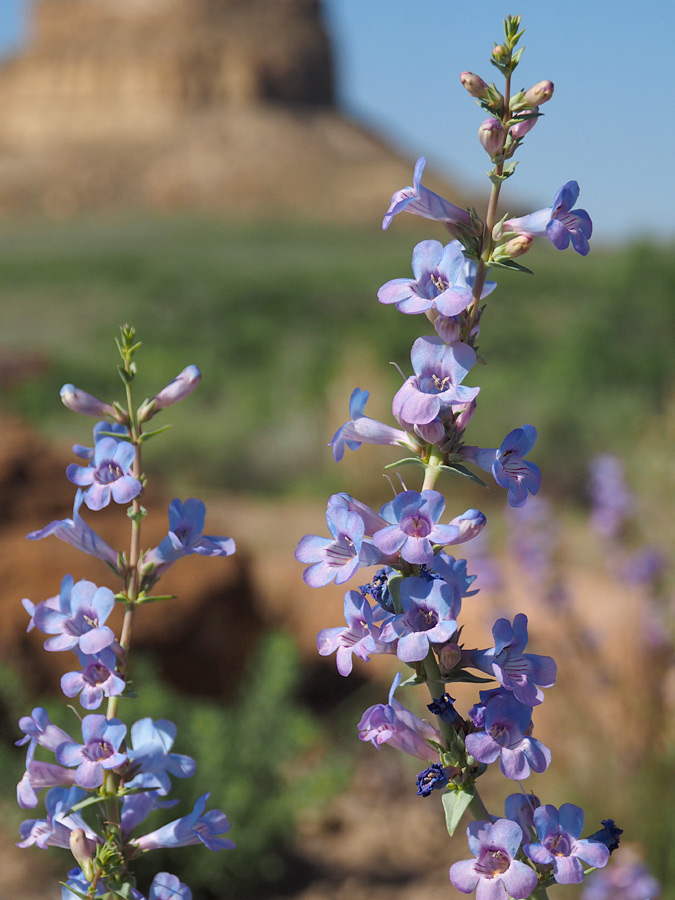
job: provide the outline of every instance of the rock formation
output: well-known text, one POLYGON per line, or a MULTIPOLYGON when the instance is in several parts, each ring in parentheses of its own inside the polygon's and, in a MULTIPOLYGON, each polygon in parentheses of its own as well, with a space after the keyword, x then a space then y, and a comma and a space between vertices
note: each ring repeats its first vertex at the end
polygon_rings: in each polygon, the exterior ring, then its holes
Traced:
POLYGON ((354 222, 379 216, 393 190, 410 182, 412 169, 380 141, 340 115, 334 108, 331 50, 319 13, 318 0, 35 0, 30 38, 24 51, 0 65, 0 213, 44 212, 55 217, 102 209, 210 210, 226 216, 328 218, 354 222))

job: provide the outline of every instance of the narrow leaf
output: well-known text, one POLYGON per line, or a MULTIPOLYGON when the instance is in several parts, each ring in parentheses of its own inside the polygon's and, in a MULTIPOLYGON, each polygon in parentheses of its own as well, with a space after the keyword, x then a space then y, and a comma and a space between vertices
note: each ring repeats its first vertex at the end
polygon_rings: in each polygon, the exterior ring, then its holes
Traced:
POLYGON ((442 465, 440 468, 447 471, 454 472, 464 477, 468 478, 472 481, 486 488, 485 482, 464 466, 458 463, 452 463, 447 465, 442 465))

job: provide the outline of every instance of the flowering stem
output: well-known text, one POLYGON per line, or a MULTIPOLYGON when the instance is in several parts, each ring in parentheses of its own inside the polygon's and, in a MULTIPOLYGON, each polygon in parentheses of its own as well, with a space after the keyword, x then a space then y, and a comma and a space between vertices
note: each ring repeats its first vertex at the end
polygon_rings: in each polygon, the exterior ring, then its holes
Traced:
POLYGON ((474 786, 474 794, 468 809, 474 820, 491 822, 493 820, 474 786))
POLYGON ((534 900, 548 900, 546 889, 543 885, 538 885, 534 890, 530 896, 534 900))
POLYGON ((422 490, 429 490, 434 488, 440 474, 443 460, 442 454, 437 446, 433 444, 425 469, 425 473, 422 490))
MULTIPOLYGON (((477 318, 480 300, 488 270, 487 262, 493 249, 494 243, 492 233, 497 220, 497 211, 503 173, 503 161, 495 166, 494 172, 496 177, 492 184, 485 220, 480 257, 477 263, 477 269, 472 293, 473 299, 468 309, 469 315, 466 331, 466 339, 470 344, 470 337, 477 318)), ((504 127, 504 134, 502 146, 502 152, 508 133, 506 125, 510 117, 510 106, 511 72, 505 75, 504 105, 502 115, 502 123, 504 127)))

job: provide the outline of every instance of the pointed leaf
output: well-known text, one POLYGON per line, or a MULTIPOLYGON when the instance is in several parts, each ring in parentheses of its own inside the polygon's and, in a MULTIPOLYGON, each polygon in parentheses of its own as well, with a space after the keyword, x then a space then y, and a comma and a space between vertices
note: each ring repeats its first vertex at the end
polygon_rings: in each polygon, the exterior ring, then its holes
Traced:
POLYGON ((425 464, 418 458, 414 458, 404 458, 396 461, 385 466, 385 469, 392 469, 404 465, 408 464, 412 464, 424 466, 425 464))
POLYGON ((461 820, 464 813, 470 805, 474 794, 473 787, 464 788, 446 792, 442 798, 446 821, 446 825, 449 835, 452 837, 461 820))
POLYGON ((468 478, 472 481, 486 488, 485 482, 464 466, 458 463, 452 463, 447 465, 442 465, 440 468, 444 470, 454 472, 464 477, 468 478))

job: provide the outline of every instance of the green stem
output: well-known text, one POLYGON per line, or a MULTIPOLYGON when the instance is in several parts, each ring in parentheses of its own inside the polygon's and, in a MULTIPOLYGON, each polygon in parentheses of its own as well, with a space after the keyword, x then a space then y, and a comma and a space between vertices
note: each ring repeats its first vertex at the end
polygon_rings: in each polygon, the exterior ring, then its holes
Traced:
POLYGON ((468 810, 474 820, 485 821, 492 821, 491 817, 474 785, 474 794, 470 804, 468 810))
POLYGON ((536 900, 548 900, 548 897, 546 889, 543 885, 538 885, 531 894, 530 897, 536 900))
POLYGON ((429 490, 434 488, 441 472, 441 467, 443 460, 443 455, 437 446, 433 444, 430 454, 429 459, 425 467, 425 473, 422 490, 429 490))

